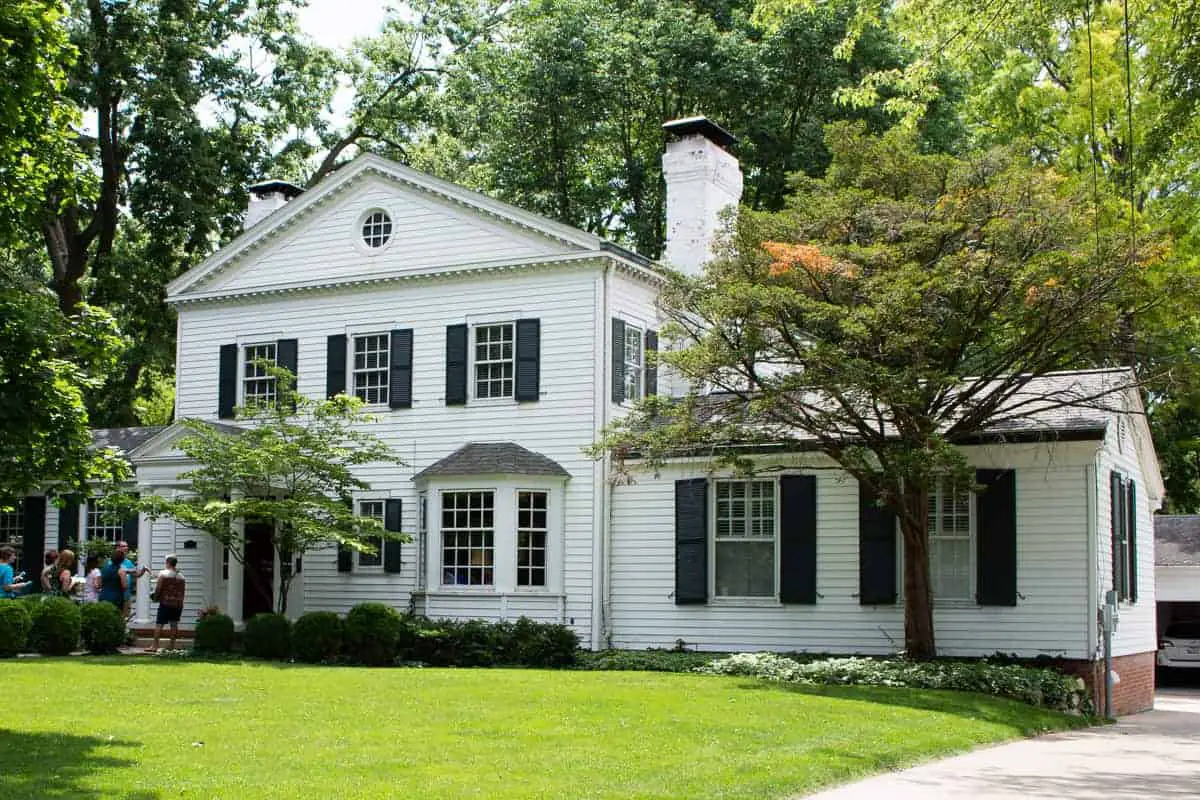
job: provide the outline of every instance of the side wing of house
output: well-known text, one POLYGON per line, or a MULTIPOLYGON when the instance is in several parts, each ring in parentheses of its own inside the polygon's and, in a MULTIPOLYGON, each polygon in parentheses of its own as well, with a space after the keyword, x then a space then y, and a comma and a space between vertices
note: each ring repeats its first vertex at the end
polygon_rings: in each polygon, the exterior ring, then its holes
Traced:
MULTIPOLYGON (((627 648, 686 646, 711 650, 760 650, 884 654, 903 649, 902 546, 893 520, 860 498, 857 482, 819 454, 763 459, 758 477, 747 479, 708 474, 706 462, 676 462, 656 476, 640 474, 634 484, 614 489, 611 567, 612 645, 627 648)), ((1089 659, 1089 490, 1098 441, 968 447, 965 453, 992 488, 980 496, 938 495, 931 563, 935 588, 935 633, 940 654, 979 657, 997 653, 1089 659)))

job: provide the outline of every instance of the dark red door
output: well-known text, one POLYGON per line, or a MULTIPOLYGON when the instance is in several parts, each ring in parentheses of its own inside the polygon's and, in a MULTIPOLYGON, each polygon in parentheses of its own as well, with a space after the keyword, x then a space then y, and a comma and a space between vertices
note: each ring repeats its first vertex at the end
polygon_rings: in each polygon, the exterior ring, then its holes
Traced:
POLYGON ((264 521, 247 521, 244 526, 246 563, 243 578, 243 619, 247 620, 259 613, 273 611, 274 552, 271 541, 273 523, 264 521))

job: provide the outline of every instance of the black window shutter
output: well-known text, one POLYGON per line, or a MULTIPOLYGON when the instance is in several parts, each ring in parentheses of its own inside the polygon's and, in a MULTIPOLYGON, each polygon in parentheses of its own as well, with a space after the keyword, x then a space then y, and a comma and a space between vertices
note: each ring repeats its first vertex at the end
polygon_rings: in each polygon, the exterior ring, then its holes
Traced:
POLYGON ((1126 595, 1126 588, 1124 584, 1124 527, 1125 523, 1123 478, 1120 473, 1113 470, 1110 475, 1111 558, 1112 562, 1112 582, 1113 588, 1117 593, 1118 599, 1123 599, 1126 595))
POLYGON ((219 354, 218 399, 218 418, 225 419, 233 419, 236 404, 238 365, 238 346, 234 344, 220 345, 219 354))
MULTIPOLYGON (((139 543, 139 515, 136 511, 131 517, 123 521, 122 526, 122 538, 128 545, 131 550, 137 550, 139 543)), ((138 497, 135 493, 134 498, 138 497)))
POLYGON ((1137 530, 1137 509, 1135 481, 1131 478, 1127 483, 1126 519, 1127 519, 1126 539, 1128 558, 1128 587, 1127 594, 1130 601, 1136 603, 1138 598, 1137 530))
POLYGON ((896 522, 894 512, 889 508, 878 504, 874 493, 860 483, 859 490, 859 597, 861 605, 874 605, 893 604, 897 603, 897 565, 896 522))
MULTIPOLYGON (((294 379, 293 391, 298 393, 298 339, 279 339, 276 344, 276 365, 281 368, 287 369, 292 375, 294 379)), ((294 403, 291 410, 295 410, 294 403)))
POLYGON ((540 319, 523 319, 517 321, 515 326, 516 400, 520 402, 528 401, 533 402, 538 401, 540 389, 540 319))
MULTIPOLYGON (((384 571, 390 573, 397 573, 401 571, 402 563, 402 542, 395 539, 385 539, 383 545, 383 563, 384 571)), ((385 504, 384 526, 387 531, 399 533, 401 529, 402 507, 402 499, 386 499, 385 504)))
POLYGON ((337 554, 337 572, 351 572, 353 565, 353 555, 354 551, 349 547, 344 545, 339 544, 337 554))
POLYGON ((412 408, 412 381, 413 329, 397 329, 391 331, 390 344, 389 379, 389 408, 412 408))
POLYGON ((811 475, 787 475, 780 478, 780 601, 784 603, 816 604, 817 547, 816 477, 811 475))
POLYGON ((69 542, 79 542, 79 527, 80 505, 78 501, 71 500, 66 502, 59 508, 58 550, 62 550, 67 547, 69 542))
MULTIPOLYGON (((39 574, 42 567, 42 557, 45 546, 45 530, 46 498, 42 496, 29 496, 22 501, 23 524, 20 567, 31 577, 39 574)), ((40 587, 40 582, 35 580, 34 585, 40 587)))
POLYGON ((1015 606, 1017 602, 1017 554, 1015 472, 1011 470, 976 470, 976 482, 985 487, 984 491, 976 497, 977 555, 977 603, 988 606, 1015 606))
POLYGON ((327 336, 326 389, 326 398, 330 399, 346 392, 347 380, 347 359, 348 337, 344 334, 327 336))
POLYGON ((655 357, 658 350, 658 333, 654 330, 648 330, 645 335, 645 350, 644 357, 645 369, 644 392, 645 396, 652 396, 657 394, 657 361, 655 357))
POLYGON ((675 601, 677 605, 707 603, 708 573, 707 557, 708 549, 707 533, 708 511, 707 494, 708 480, 703 478, 678 480, 675 484, 675 601))
POLYGON ((467 403, 467 366, 468 344, 468 326, 464 324, 446 326, 446 380, 445 401, 446 405, 463 405, 467 403))
POLYGON ((614 403, 622 403, 625 399, 624 351, 625 345, 625 323, 617 318, 612 318, 612 399, 614 403))

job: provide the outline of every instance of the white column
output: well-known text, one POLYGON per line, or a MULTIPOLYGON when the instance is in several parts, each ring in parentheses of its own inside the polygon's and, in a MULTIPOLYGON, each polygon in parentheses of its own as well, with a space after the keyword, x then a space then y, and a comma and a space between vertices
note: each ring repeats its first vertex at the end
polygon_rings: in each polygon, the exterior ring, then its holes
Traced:
MULTIPOLYGON (((138 521, 138 566, 153 569, 153 522, 146 514, 139 514, 138 521)), ((152 580, 139 579, 137 586, 135 605, 135 624, 141 626, 150 625, 152 621, 151 614, 151 603, 149 595, 152 589, 152 580)))
MULTIPOLYGON (((233 619, 236 626, 240 628, 242 624, 243 596, 243 565, 231 552, 229 560, 229 575, 227 583, 225 613, 233 619)), ((239 542, 239 547, 244 553, 244 520, 238 519, 233 522, 233 529, 235 541, 239 542)), ((217 540, 213 540, 217 547, 221 546, 217 540)), ((220 565, 220 555, 216 562, 220 565)))

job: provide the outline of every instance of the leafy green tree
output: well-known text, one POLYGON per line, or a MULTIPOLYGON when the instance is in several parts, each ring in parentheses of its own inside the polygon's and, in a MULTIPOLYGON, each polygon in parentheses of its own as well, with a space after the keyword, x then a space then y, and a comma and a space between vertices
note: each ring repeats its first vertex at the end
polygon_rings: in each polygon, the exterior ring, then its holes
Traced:
POLYGON ((99 385, 124 346, 111 317, 102 310, 84 306, 71 319, 62 314, 50 292, 29 280, 15 281, 4 278, 0 285, 0 503, 47 487, 61 494, 88 493, 89 483, 114 484, 128 476, 128 464, 111 450, 94 450, 83 393, 85 389, 99 385))
MULTIPOLYGON (((133 506, 153 517, 171 517, 179 523, 210 535, 240 563, 246 564, 245 542, 234 522, 240 520, 272 520, 271 547, 282 565, 310 550, 334 545, 374 553, 373 539, 398 538, 407 542, 407 535, 385 531, 380 520, 355 515, 352 494, 371 487, 357 475, 357 468, 368 464, 401 463, 367 427, 371 419, 361 411, 361 402, 344 394, 329 400, 313 401, 294 391, 294 377, 286 370, 264 363, 279 389, 277 402, 238 409, 238 421, 244 424, 236 430, 198 420, 183 420, 189 431, 177 447, 199 466, 180 476, 190 482, 191 494, 175 498, 156 496, 123 499, 116 505, 133 506)), ((279 575, 276 611, 285 613, 293 572, 284 568, 279 575)), ((254 581, 263 580, 256 570, 248 570, 254 581)), ((261 586, 268 595, 273 587, 261 586)))
POLYGON ((839 89, 855 86, 867 71, 901 68, 905 55, 883 27, 866 32, 847 61, 833 57, 832 48, 843 38, 852 6, 843 2, 789 15, 777 30, 766 31, 750 19, 750 3, 734 2, 706 7, 681 0, 528 0, 515 4, 494 35, 454 55, 428 136, 410 153, 410 162, 564 222, 628 244, 647 256, 658 257, 663 247, 665 200, 660 161, 664 142, 663 121, 703 112, 741 138, 737 149, 746 177, 746 202, 756 207, 779 208, 788 192, 787 175, 799 171, 819 175, 829 161, 820 130, 827 121, 846 118, 863 119, 880 131, 891 122, 879 109, 849 108, 833 102, 839 89))
POLYGON ((744 211, 728 250, 695 279, 680 277, 661 299, 675 346, 660 352, 661 360, 693 386, 716 390, 673 401, 653 397, 607 433, 601 445, 621 467, 627 453, 638 452, 651 467, 678 451, 702 445, 741 469, 754 466, 736 446, 808 438, 896 514, 904 543, 905 650, 915 658, 936 654, 928 560, 927 499, 939 481, 974 490, 974 474, 956 443, 982 433, 989 425, 1026 416, 1037 406, 1105 404, 1109 396, 1032 397, 1031 380, 1050 371, 1094 363, 1116 342, 1125 311, 1137 307, 1147 289, 1143 266, 1128 252, 1125 236, 1102 219, 1098 241, 1090 193, 1050 169, 1029 166, 1024 150, 995 150, 962 158, 922 154, 912 133, 896 129, 876 139, 846 124, 836 124, 826 135, 833 159, 826 178, 803 180, 789 208, 778 215, 744 211))

